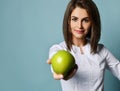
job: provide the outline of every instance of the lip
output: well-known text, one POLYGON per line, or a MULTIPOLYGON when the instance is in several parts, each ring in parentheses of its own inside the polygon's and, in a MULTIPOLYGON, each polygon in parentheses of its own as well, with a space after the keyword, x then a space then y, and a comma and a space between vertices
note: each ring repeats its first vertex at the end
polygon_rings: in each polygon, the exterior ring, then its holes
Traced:
POLYGON ((84 32, 84 30, 73 30, 79 34, 83 34, 84 32))

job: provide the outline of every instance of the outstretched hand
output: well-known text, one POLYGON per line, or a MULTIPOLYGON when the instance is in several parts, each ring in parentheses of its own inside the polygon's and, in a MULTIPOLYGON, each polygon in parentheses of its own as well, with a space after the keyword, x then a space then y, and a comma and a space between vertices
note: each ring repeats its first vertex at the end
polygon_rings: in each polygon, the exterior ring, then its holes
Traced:
MULTIPOLYGON (((55 74, 57 73, 53 72, 53 78, 57 80, 58 80, 62 79, 67 80, 73 77, 75 74, 78 68, 77 64, 75 64, 74 68, 69 72, 67 76, 64 77, 63 74, 55 74)), ((50 64, 51 64, 51 60, 48 60, 47 63, 50 64)))
MULTIPOLYGON (((53 78, 57 80, 63 79, 64 78, 62 74, 56 74, 54 71, 53 73, 53 78)), ((48 60, 47 63, 50 64, 51 64, 51 60, 48 60)))

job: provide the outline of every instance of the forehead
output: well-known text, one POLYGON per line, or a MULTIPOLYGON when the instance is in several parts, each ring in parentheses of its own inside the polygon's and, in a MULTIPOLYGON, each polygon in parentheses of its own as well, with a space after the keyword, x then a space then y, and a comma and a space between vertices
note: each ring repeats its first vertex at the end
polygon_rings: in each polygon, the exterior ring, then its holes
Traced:
POLYGON ((86 9, 80 8, 81 7, 76 7, 72 12, 71 14, 71 18, 73 16, 83 18, 81 17, 85 18, 83 17, 89 17, 88 13, 87 13, 86 9))

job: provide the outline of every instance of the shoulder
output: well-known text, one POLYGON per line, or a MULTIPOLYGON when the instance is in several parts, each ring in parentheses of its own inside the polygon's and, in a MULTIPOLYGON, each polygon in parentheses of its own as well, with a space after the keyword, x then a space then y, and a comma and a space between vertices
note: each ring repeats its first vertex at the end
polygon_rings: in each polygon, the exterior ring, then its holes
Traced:
POLYGON ((98 54, 102 56, 103 57, 104 57, 108 56, 111 52, 107 49, 105 45, 101 44, 98 44, 97 50, 98 54))
POLYGON ((100 52, 104 50, 104 45, 102 44, 98 44, 97 48, 97 52, 100 52))
POLYGON ((50 50, 54 49, 59 50, 66 49, 66 44, 63 40, 63 42, 61 42, 57 44, 57 43, 51 46, 50 49, 50 50))
POLYGON ((63 42, 61 42, 57 44, 57 43, 51 46, 49 50, 49 58, 51 58, 57 51, 62 50, 67 50, 66 44, 64 40, 63 42))
POLYGON ((100 43, 101 44, 98 44, 97 48, 98 52, 102 52, 102 51, 106 52, 109 51, 105 45, 100 43))

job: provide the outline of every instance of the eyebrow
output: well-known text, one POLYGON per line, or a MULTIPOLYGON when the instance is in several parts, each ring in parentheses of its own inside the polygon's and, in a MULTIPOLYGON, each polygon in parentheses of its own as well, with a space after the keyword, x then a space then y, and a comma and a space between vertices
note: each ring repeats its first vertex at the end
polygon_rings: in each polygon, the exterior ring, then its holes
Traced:
MULTIPOLYGON (((82 19, 87 19, 85 18, 90 19, 90 17, 89 17, 85 17, 82 19)), ((79 17, 73 16, 70 17, 74 18, 78 18, 79 17)))

